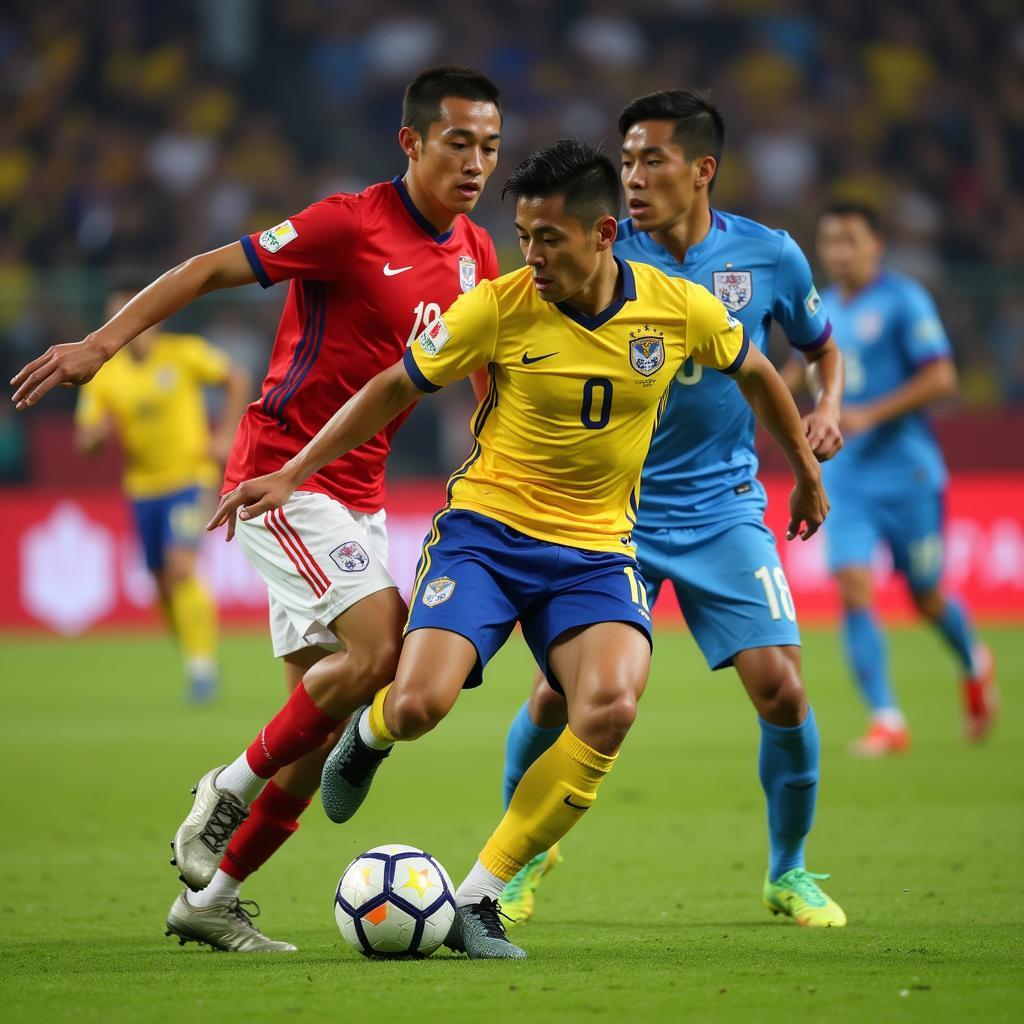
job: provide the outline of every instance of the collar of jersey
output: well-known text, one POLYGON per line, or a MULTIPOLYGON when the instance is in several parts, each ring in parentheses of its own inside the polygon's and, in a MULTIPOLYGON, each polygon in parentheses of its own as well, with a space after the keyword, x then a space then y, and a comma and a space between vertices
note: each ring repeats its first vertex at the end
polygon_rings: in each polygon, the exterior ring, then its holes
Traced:
POLYGON ((448 231, 437 235, 435 228, 423 215, 414 204, 400 176, 396 175, 391 181, 404 205, 411 216, 424 232, 437 244, 444 244, 451 238, 454 232, 454 227, 448 231))
POLYGON ((588 330, 594 331, 601 327, 618 313, 627 301, 632 301, 637 298, 635 278, 632 269, 629 264, 616 256, 614 259, 619 269, 621 292, 611 304, 595 316, 591 316, 573 308, 564 302, 555 304, 560 312, 588 330))

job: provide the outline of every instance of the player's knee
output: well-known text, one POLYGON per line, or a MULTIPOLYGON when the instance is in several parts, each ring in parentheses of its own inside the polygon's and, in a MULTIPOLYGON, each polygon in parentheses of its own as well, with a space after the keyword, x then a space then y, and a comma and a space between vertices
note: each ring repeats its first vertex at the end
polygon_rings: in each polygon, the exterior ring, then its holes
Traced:
POLYGON ((445 701, 438 696, 421 687, 404 687, 399 690, 392 690, 387 701, 385 713, 388 726, 395 736, 402 740, 413 740, 432 730, 445 716, 449 709, 445 701))
POLYGON ((937 588, 926 590, 912 590, 911 595, 914 603, 920 614, 934 621, 941 617, 945 609, 945 602, 941 593, 937 588))
POLYGON ((637 711, 637 698, 633 692, 624 689, 620 691, 601 695, 589 702, 577 718, 581 719, 581 726, 586 735, 580 737, 605 753, 617 749, 625 738, 636 719, 637 711))
POLYGON ((358 682, 359 694, 363 702, 371 700, 375 693, 395 679, 401 648, 401 640, 397 637, 374 637, 372 641, 365 644, 352 646, 349 651, 349 656, 352 661, 351 674, 358 682))
POLYGON ((784 667, 780 666, 766 681, 761 690, 757 703, 760 716, 767 722, 784 727, 792 727, 798 725, 803 719, 806 713, 807 703, 806 692, 799 672, 793 664, 786 662, 784 667))

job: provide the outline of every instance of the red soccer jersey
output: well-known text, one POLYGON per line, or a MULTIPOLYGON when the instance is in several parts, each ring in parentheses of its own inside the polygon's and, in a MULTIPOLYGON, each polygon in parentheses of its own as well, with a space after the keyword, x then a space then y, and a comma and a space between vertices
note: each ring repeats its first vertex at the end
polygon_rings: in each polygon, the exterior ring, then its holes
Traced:
MULTIPOLYGON (((374 185, 359 194, 338 194, 317 202, 274 228, 240 239, 257 279, 266 288, 284 279, 292 279, 260 398, 249 406, 241 420, 225 473, 225 491, 247 479, 275 471, 300 450, 344 403, 375 375, 401 359, 408 344, 445 311, 461 292, 470 290, 480 280, 498 277, 497 259, 490 235, 460 214, 451 230, 439 235, 414 206, 400 178, 374 185)), ((405 413, 360 447, 329 464, 302 484, 303 489, 324 492, 357 512, 375 512, 384 505, 386 460, 394 432, 406 417, 405 413)))

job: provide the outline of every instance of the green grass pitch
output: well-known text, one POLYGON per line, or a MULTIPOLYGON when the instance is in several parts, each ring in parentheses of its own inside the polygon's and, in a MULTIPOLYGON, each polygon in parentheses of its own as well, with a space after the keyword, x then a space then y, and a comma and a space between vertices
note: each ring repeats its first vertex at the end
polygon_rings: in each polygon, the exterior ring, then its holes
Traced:
POLYGON ((890 635, 895 672, 911 723, 915 749, 906 758, 866 764, 848 759, 844 746, 864 725, 832 631, 807 631, 804 664, 824 741, 821 798, 807 866, 834 875, 826 886, 849 913, 847 930, 809 931, 768 915, 758 897, 765 865, 764 811, 756 774, 757 724, 733 673, 708 674, 687 635, 663 632, 637 725, 593 812, 564 844, 566 863, 544 882, 536 919, 513 934, 531 953, 526 963, 472 963, 442 954, 423 962, 371 963, 343 946, 332 918, 332 890, 345 863, 364 849, 385 842, 415 843, 432 851, 459 881, 498 818, 505 727, 531 682, 527 651, 517 637, 493 663, 483 690, 466 693, 443 726, 387 763, 365 808, 349 827, 332 826, 314 803, 296 837, 247 886, 244 894, 262 903, 264 929, 301 947, 294 957, 222 956, 163 937, 163 918, 178 889, 167 842, 190 805, 189 788, 204 770, 235 755, 281 702, 281 678, 262 636, 230 636, 224 644, 225 693, 216 706, 196 711, 183 705, 171 641, 162 638, 0 639, 5 691, 0 740, 5 765, 0 836, 0 1021, 490 1021, 1017 1021, 1024 1018, 1022 862, 1024 858, 1024 638, 1019 628, 986 630, 999 662, 1005 713, 990 742, 975 750, 961 739, 955 672, 935 636, 905 629, 890 635))

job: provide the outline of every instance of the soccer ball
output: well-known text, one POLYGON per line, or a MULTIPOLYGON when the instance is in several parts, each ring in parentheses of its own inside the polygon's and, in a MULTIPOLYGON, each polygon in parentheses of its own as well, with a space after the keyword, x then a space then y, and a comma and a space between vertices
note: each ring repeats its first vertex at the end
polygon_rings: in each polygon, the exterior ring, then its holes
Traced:
POLYGON ((351 946, 368 957, 425 957, 435 951, 445 939, 455 917, 455 905, 451 880, 439 862, 419 848, 395 844, 376 847, 360 855, 347 867, 340 880, 335 894, 335 917, 342 936, 351 946))

